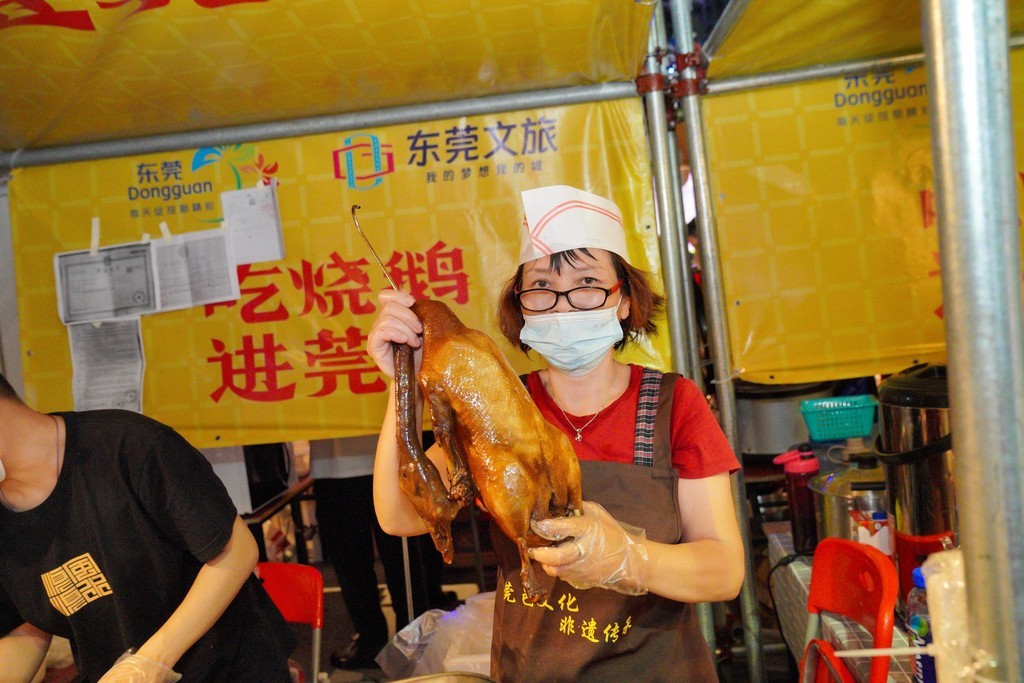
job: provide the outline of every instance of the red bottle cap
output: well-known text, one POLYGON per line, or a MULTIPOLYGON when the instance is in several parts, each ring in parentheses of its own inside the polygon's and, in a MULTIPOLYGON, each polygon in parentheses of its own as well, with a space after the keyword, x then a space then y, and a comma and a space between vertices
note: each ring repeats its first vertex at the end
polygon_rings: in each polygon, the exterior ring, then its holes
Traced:
POLYGON ((788 474, 797 474, 817 472, 820 470, 819 464, 814 454, 813 449, 803 447, 782 453, 773 459, 773 463, 784 465, 784 472, 788 474))

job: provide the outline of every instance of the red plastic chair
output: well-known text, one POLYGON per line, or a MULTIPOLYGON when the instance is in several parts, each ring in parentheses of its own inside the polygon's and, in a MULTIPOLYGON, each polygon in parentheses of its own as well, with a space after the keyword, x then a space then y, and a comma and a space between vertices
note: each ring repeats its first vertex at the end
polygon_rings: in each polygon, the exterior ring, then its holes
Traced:
POLYGON ((309 565, 279 562, 260 562, 256 569, 265 589, 287 622, 308 624, 312 630, 312 661, 310 681, 316 683, 319 674, 321 650, 321 637, 324 609, 323 577, 318 569, 309 565))
POLYGON ((849 670, 841 659, 836 656, 833 646, 826 641, 815 638, 808 645, 803 658, 800 663, 801 683, 856 683, 849 670))
MULTIPOLYGON (((891 559, 873 547, 846 539, 826 538, 817 545, 814 553, 808 601, 809 615, 805 654, 800 664, 800 681, 852 681, 848 670, 828 643, 819 639, 821 634, 821 612, 843 615, 860 624, 872 635, 872 648, 890 648, 892 644, 894 614, 899 588, 897 571, 891 559), (830 677, 829 668, 839 671, 838 677, 830 677), (820 666, 823 661, 827 663, 826 667, 820 666), (806 670, 815 664, 813 671, 806 670), (814 678, 806 677, 813 672, 814 678)), ((872 659, 868 683, 884 683, 888 676, 889 656, 877 656, 872 659)))

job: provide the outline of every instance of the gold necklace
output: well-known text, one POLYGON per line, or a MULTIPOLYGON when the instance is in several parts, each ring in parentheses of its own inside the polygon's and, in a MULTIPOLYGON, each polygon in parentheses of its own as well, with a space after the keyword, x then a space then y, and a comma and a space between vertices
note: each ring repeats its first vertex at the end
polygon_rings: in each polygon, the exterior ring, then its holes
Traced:
MULTIPOLYGON (((56 442, 56 470, 57 476, 59 479, 60 467, 60 455, 59 432, 59 423, 56 417, 50 414, 51 419, 53 419, 55 426, 56 442)), ((14 511, 18 511, 7 499, 3 492, 2 487, 0 487, 0 501, 7 509, 14 511)))
POLYGON ((611 396, 614 390, 614 377, 609 389, 608 395, 605 402, 591 418, 583 425, 578 427, 570 420, 565 412, 561 407, 556 399, 552 387, 551 394, 552 400, 561 413, 565 421, 575 433, 575 440, 582 443, 582 431, 591 424, 610 403, 611 396))

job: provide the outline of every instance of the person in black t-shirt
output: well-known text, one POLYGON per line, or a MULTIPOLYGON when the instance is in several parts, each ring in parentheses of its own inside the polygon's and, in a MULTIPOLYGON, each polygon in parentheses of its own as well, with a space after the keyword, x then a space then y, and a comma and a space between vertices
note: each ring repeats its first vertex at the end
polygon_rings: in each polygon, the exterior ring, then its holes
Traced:
POLYGON ((0 660, 6 680, 30 680, 45 656, 51 633, 69 638, 78 670, 85 679, 104 683, 176 681, 180 674, 187 681, 263 681, 281 683, 289 679, 287 660, 297 641, 252 572, 257 560, 256 543, 206 459, 171 428, 133 412, 110 410, 45 415, 26 406, 0 374, 0 635, 0 660))

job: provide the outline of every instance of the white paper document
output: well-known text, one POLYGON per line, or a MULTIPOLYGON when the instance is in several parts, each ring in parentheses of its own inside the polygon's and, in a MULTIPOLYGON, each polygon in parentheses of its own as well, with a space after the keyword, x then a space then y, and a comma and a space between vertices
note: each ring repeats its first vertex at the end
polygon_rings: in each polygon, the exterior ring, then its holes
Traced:
POLYGON ((140 319, 77 324, 68 326, 73 373, 72 384, 75 411, 117 408, 142 413, 142 387, 144 368, 144 358, 142 349, 140 319))
POLYGON ((157 239, 151 244, 154 251, 161 312, 238 299, 240 295, 236 266, 231 246, 231 234, 222 228, 180 234, 167 239, 157 239))
POLYGON ((66 324, 85 322, 122 319, 156 311, 159 305, 150 245, 145 243, 133 243, 97 249, 93 252, 87 250, 55 254, 54 261, 60 319, 66 324))
POLYGON ((221 193, 224 228, 232 232, 232 241, 236 263, 240 265, 259 262, 280 260, 285 257, 282 229, 276 193, 277 183, 274 181, 267 185, 221 193))

